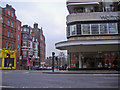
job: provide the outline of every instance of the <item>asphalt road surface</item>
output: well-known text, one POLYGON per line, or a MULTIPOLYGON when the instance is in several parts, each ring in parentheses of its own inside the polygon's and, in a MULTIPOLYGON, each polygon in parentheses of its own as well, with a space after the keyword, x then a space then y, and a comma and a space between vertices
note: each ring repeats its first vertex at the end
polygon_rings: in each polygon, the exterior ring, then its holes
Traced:
POLYGON ((118 88, 118 74, 51 74, 43 73, 40 71, 23 71, 7 70, 5 71, 6 70, 2 71, 2 86, 0 86, 0 87, 7 88, 118 88))

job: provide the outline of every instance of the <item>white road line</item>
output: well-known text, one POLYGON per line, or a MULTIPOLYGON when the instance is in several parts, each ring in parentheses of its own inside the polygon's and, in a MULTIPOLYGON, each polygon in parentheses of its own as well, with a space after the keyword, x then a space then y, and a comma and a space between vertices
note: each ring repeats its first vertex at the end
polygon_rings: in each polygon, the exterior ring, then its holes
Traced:
POLYGON ((10 86, 0 86, 0 88, 14 88, 16 87, 10 86))
POLYGON ((94 74, 92 75, 99 76, 118 76, 118 74, 94 74))
POLYGON ((30 72, 26 72, 24 73, 28 73, 30 72))

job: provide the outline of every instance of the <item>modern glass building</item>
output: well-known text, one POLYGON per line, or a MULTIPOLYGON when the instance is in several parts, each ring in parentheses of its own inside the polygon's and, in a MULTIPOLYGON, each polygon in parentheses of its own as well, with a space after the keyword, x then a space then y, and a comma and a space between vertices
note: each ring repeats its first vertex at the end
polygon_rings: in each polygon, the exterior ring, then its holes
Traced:
POLYGON ((66 19, 67 19, 67 26, 66 31, 67 37, 67 41, 59 42, 55 44, 56 48, 62 50, 67 50, 69 58, 68 57, 69 63, 69 68, 111 68, 115 65, 113 64, 114 60, 117 60, 117 63, 120 59, 120 15, 120 0, 76 0, 69 0, 65 3, 67 4, 67 8, 69 12, 69 14, 66 19))

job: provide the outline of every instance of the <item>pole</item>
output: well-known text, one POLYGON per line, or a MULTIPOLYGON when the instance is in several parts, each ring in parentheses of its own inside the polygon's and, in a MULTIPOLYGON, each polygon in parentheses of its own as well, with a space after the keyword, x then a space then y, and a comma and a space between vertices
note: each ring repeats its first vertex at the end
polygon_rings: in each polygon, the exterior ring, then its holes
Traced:
POLYGON ((52 53, 52 72, 54 72, 54 59, 55 55, 54 57, 55 53, 53 51, 52 53))

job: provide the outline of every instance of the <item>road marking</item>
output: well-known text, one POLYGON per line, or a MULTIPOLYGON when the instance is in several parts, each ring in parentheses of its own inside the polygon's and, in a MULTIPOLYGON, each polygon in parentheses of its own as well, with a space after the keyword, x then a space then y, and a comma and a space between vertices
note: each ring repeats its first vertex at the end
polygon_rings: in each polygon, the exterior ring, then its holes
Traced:
POLYGON ((26 72, 24 73, 28 73, 30 72, 26 72))
POLYGON ((92 75, 99 76, 118 76, 118 74, 94 74, 92 75))
POLYGON ((14 88, 16 87, 10 86, 0 86, 0 88, 14 88))

